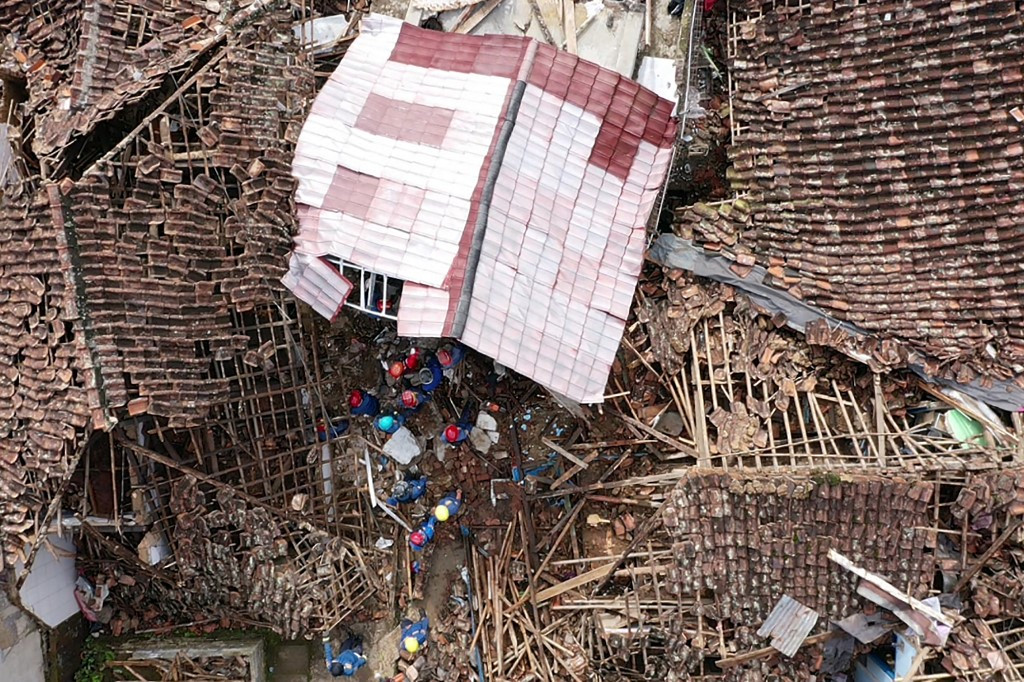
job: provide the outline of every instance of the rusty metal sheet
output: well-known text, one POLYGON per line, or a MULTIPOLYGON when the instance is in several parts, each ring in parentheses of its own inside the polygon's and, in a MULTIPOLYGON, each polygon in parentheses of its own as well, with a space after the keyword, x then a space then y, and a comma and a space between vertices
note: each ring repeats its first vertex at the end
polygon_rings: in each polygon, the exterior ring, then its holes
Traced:
POLYGON ((772 636, 770 645, 788 657, 792 657, 799 649, 801 645, 818 621, 819 613, 801 604, 787 595, 783 595, 757 633, 761 637, 772 636))

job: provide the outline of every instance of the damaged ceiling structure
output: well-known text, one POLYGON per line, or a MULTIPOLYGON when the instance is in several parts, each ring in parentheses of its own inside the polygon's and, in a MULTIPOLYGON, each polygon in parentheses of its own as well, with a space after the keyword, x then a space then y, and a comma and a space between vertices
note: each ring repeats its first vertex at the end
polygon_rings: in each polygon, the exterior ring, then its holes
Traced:
MULTIPOLYGON (((345 624, 389 621, 439 591, 425 655, 398 668, 405 679, 556 680, 1021 680, 1024 668, 1024 445, 1019 249, 1022 166, 1024 8, 1012 1, 686 1, 680 34, 707 44, 680 45, 677 75, 727 70, 677 121, 667 100, 574 54, 575 10, 538 2, 514 9, 537 23, 512 35, 427 30, 333 0, 0 0, 0 569, 29 565, 53 533, 74 539, 80 575, 95 591, 81 609, 114 636, 261 627, 289 638, 315 638, 345 624), (380 376, 397 354, 438 345, 436 337, 459 339, 472 350, 404 429, 432 495, 462 489, 464 508, 456 524, 439 524, 436 552, 414 553, 407 540, 422 508, 385 505, 390 484, 412 473, 393 456, 396 440, 347 412, 349 390, 363 386, 393 406, 404 385, 380 376), (697 158, 687 139, 712 137, 720 126, 729 197, 664 196, 666 177, 697 158), (447 447, 437 435, 466 405, 488 443, 447 447), (542 389, 599 406, 565 409, 542 389), (648 228, 665 200, 665 235, 648 228), (465 571, 433 574, 453 554, 465 571)), ((163 654, 154 674, 234 678, 261 667, 248 659, 163 654)), ((439 13, 441 27, 497 24, 496 2, 461 3, 439 13)), ((116 675, 138 677, 147 665, 131 660, 116 675)), ((9 580, 15 599, 30 569, 9 580)))
POLYGON ((84 536, 103 556, 133 559, 147 579, 136 586, 164 605, 161 617, 215 606, 293 634, 340 620, 372 592, 374 583, 363 576, 358 546, 337 529, 345 500, 317 461, 295 468, 294 452, 307 460, 310 421, 318 407, 318 371, 304 348, 298 309, 277 283, 286 270, 294 226, 290 158, 313 88, 313 65, 293 33, 292 3, 273 0, 225 3, 171 2, 5 3, 3 25, 9 28, 3 88, 19 134, 13 137, 21 180, 4 189, 2 218, 4 319, 3 394, 3 566, 30 558, 50 528, 58 529, 75 496, 84 515, 115 520, 127 511, 156 556, 176 558, 168 570, 138 559, 138 536, 124 546, 83 521, 84 536), (304 494, 309 506, 300 517, 290 507, 296 494, 304 494), (127 494, 131 509, 118 508, 127 494))

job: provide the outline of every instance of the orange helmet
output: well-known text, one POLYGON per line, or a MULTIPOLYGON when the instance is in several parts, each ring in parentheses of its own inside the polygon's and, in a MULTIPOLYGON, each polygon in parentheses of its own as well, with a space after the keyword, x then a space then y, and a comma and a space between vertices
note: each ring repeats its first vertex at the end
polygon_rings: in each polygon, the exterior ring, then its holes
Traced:
POLYGON ((400 378, 405 372, 405 363, 398 361, 391 363, 388 371, 391 376, 396 379, 400 378))

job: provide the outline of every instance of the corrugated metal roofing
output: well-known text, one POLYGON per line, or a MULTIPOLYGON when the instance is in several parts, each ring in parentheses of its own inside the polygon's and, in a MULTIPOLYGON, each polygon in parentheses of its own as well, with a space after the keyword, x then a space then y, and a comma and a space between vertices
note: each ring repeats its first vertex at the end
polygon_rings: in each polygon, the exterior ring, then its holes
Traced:
POLYGON ((791 658, 799 649, 801 645, 816 624, 819 617, 818 613, 796 601, 787 595, 783 595, 758 631, 757 635, 763 637, 772 636, 771 646, 791 658))
POLYGON ((671 103, 620 75, 528 39, 508 36, 464 36, 427 31, 373 14, 316 101, 300 138, 293 170, 299 182, 300 226, 295 250, 313 256, 331 255, 407 282, 398 314, 400 333, 411 336, 455 335, 471 346, 561 394, 580 402, 600 402, 624 326, 643 259, 645 226, 668 168, 675 131, 671 103))

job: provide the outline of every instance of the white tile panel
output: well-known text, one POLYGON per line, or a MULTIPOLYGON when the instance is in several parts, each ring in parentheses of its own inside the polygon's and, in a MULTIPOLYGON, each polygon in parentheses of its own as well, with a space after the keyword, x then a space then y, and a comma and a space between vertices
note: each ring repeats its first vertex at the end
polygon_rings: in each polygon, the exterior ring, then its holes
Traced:
POLYGON ((398 313, 398 335, 408 337, 442 337, 444 323, 450 303, 448 292, 441 289, 406 283, 403 287, 398 313))
POLYGON ((346 279, 335 269, 318 258, 294 251, 289 262, 289 270, 282 279, 282 283, 292 291, 296 297, 313 307, 316 312, 329 319, 334 319, 347 299, 353 288, 353 284, 346 279))
POLYGON ((383 274, 435 287, 441 285, 450 269, 466 227, 469 205, 512 81, 507 78, 445 71, 389 61, 401 30, 401 22, 373 15, 364 19, 362 31, 315 101, 298 143, 292 169, 298 181, 296 196, 300 214, 300 231, 296 238, 297 249, 310 255, 334 255, 383 274), (371 94, 409 103, 455 110, 441 147, 396 139, 355 127, 371 94), (385 181, 369 210, 352 215, 335 211, 303 212, 303 207, 323 208, 338 166, 385 181), (400 210, 404 195, 395 191, 395 184, 426 191, 419 211, 400 210))
POLYGON ((610 367, 621 339, 643 257, 645 222, 664 176, 649 178, 660 150, 641 140, 638 156, 644 168, 632 167, 626 182, 586 162, 602 125, 599 118, 528 85, 495 189, 481 252, 481 259, 463 341, 559 393, 583 402, 601 402, 610 367), (490 281, 482 286, 484 272, 490 281))
MULTIPOLYGON (((491 198, 463 341, 569 397, 586 402, 601 401, 607 374, 621 337, 643 256, 644 228, 670 161, 669 135, 664 149, 641 140, 628 170, 619 160, 612 174, 588 163, 603 124, 596 115, 528 84, 491 198)), ((358 38, 331 82, 351 87, 322 97, 313 110, 335 110, 331 121, 351 122, 344 131, 330 130, 318 120, 313 127, 326 142, 322 149, 300 155, 300 197, 321 198, 333 179, 331 162, 385 180, 365 217, 306 214, 297 244, 300 249, 329 248, 368 268, 408 280, 400 312, 401 333, 436 333, 454 303, 442 289, 470 213, 469 204, 511 83, 505 78, 447 72, 391 62, 358 38), (370 93, 416 105, 455 110, 448 128, 433 133, 434 146, 387 138, 353 126, 370 93), (415 214, 410 201, 389 182, 425 190, 415 214)), ((633 101, 619 101, 616 112, 633 105, 633 101)), ((608 133, 602 148, 607 156, 608 133)))
MULTIPOLYGON (((77 578, 77 572, 75 566, 76 548, 69 540, 50 534, 36 555, 19 593, 23 607, 30 612, 49 627, 56 627, 80 610, 74 596, 75 582, 77 578)), ((15 570, 18 575, 24 573, 24 565, 19 562, 15 570)))

